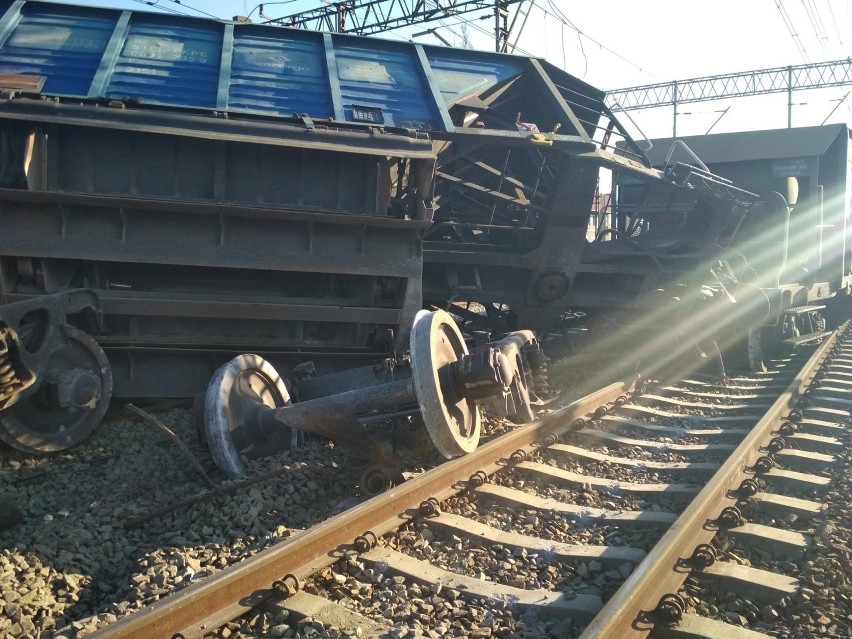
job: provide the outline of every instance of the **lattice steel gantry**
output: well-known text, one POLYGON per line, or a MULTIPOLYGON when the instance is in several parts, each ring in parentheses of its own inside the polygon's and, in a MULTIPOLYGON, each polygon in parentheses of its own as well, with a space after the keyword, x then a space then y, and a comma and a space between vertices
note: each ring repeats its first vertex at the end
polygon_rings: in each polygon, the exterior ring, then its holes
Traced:
POLYGON ((828 88, 852 84, 852 59, 789 66, 703 77, 618 89, 608 92, 607 102, 612 109, 625 111, 664 106, 674 106, 674 135, 676 135, 677 107, 681 104, 784 92, 788 93, 788 128, 792 123, 792 92, 798 90, 828 88))
POLYGON ((444 19, 476 11, 492 11, 495 18, 495 42, 497 51, 506 51, 508 42, 508 11, 510 5, 517 4, 523 0, 445 0, 441 2, 425 0, 344 0, 269 21, 286 26, 324 31, 351 33, 361 35, 370 35, 392 30, 400 27, 424 23, 439 19, 444 19))

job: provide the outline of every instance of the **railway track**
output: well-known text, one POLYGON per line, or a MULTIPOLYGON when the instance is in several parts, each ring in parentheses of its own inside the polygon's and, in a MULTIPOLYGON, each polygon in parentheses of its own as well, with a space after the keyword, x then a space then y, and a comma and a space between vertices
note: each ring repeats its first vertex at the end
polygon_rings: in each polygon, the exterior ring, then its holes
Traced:
POLYGON ((843 393, 852 382, 852 352, 837 336, 810 353, 801 352, 766 374, 727 380, 724 385, 698 377, 671 384, 615 384, 488 442, 472 454, 447 462, 351 509, 248 556, 208 578, 163 589, 162 598, 120 620, 101 616, 97 638, 237 636, 415 636, 620 637, 673 636, 754 638, 775 635, 808 602, 817 637, 822 618, 843 637, 842 600, 820 607, 812 602, 813 583, 797 580, 806 565, 810 577, 827 574, 814 557, 831 534, 847 532, 837 524, 814 534, 826 507, 821 501, 825 493, 839 499, 829 469, 837 469, 850 412, 843 393))

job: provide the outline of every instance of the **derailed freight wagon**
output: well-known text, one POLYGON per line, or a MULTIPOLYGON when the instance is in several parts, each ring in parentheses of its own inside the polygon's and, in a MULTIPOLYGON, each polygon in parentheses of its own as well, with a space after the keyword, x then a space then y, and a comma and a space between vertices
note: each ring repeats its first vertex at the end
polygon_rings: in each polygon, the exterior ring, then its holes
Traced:
POLYGON ((602 102, 605 94, 538 59, 237 23, 20 0, 8 3, 0 22, 0 309, 11 364, 2 369, 7 406, 0 414, 0 438, 27 451, 60 450, 82 439, 101 418, 111 397, 171 397, 204 394, 208 436, 220 466, 238 475, 240 450, 262 447, 292 427, 340 439, 387 463, 356 417, 421 413, 434 443, 447 457, 473 449, 478 439, 479 404, 517 420, 531 419, 540 354, 532 332, 520 330, 491 342, 479 333, 469 346, 449 315, 439 312, 415 318, 422 305, 452 310, 472 328, 494 332, 550 326, 570 305, 640 308, 636 300, 662 287, 706 286, 706 276, 695 264, 713 259, 730 240, 755 197, 708 173, 680 164, 657 172, 602 102), (644 249, 628 244, 612 265, 598 259, 605 238, 586 239, 602 173, 633 175, 642 193, 640 211, 665 223, 644 249))
MULTIPOLYGON (((801 344, 821 338, 826 329, 850 317, 849 299, 852 268, 850 213, 852 209, 852 133, 846 125, 829 125, 682 137, 680 141, 702 160, 710 171, 760 195, 767 203, 775 201, 775 206, 759 206, 743 221, 728 257, 729 266, 740 274, 740 281, 760 288, 753 297, 763 297, 761 318, 748 329, 748 356, 753 369, 763 369, 768 360, 784 344, 801 344)), ((673 139, 653 140, 646 154, 654 166, 665 167, 673 139)), ((623 230, 632 225, 629 216, 633 200, 629 184, 624 184, 623 211, 616 225, 623 230)))

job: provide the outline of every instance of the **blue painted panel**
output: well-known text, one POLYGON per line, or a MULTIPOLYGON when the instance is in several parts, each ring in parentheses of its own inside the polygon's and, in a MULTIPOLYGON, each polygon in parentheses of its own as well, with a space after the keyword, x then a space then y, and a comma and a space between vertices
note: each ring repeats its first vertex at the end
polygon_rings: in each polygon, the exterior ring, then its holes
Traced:
POLYGON ((334 117, 334 113, 325 61, 325 53, 321 34, 295 32, 291 30, 243 27, 235 30, 234 49, 231 71, 228 108, 232 110, 245 110, 274 115, 291 116, 295 113, 306 113, 312 117, 321 119, 334 117))
POLYGON ((214 21, 183 20, 136 13, 132 17, 129 30, 115 66, 107 91, 107 96, 120 99, 139 99, 147 103, 207 108, 215 108, 218 88, 218 79, 221 56, 223 25, 214 21))
POLYGON ((116 12, 100 12, 58 5, 26 3, 23 8, 17 25, 0 48, 0 69, 5 73, 47 76, 43 92, 50 95, 71 96, 86 95, 120 14, 116 12))
POLYGON ((441 47, 424 47, 427 63, 415 45, 336 34, 321 34, 257 25, 235 24, 163 14, 129 12, 101 9, 28 0, 10 4, 10 0, 0 0, 0 9, 7 7, 0 21, 0 73, 25 73, 45 76, 44 94, 88 98, 104 95, 112 98, 175 107, 228 110, 282 117, 304 112, 317 119, 333 117, 351 122, 441 131, 452 125, 440 100, 446 104, 524 71, 526 58, 441 47))
POLYGON ((486 54, 465 50, 458 50, 436 47, 430 47, 425 50, 436 82, 445 103, 449 105, 461 98, 488 87, 522 72, 525 59, 514 58, 507 55, 486 54))
POLYGON ((335 37, 334 44, 341 94, 346 121, 367 122, 373 121, 377 124, 426 130, 443 130, 441 118, 431 98, 431 92, 426 84, 416 53, 411 45, 401 45, 375 40, 335 37))

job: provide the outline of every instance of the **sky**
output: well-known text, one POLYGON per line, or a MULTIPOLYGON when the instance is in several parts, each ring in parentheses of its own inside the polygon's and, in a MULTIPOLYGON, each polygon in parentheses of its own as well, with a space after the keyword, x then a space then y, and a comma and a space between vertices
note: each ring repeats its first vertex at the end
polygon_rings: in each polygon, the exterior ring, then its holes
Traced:
MULTIPOLYGON (((728 73, 852 58, 852 0, 718 0, 699 2, 692 0, 597 0, 583 3, 560 0, 528 0, 521 6, 528 14, 524 28, 514 30, 511 41, 516 43, 516 53, 541 57, 604 90, 728 73)), ((679 136, 787 127, 787 93, 681 105, 676 130, 679 136)), ((447 41, 459 47, 464 43, 464 30, 473 49, 494 50, 492 14, 476 12, 385 34, 380 37, 440 44, 435 35, 413 35, 432 27, 447 41)), ((249 15, 255 21, 262 21, 255 0, 74 0, 76 4, 144 10, 157 10, 228 19, 238 14, 249 15)), ((830 89, 793 92, 792 126, 811 126, 826 123, 846 123, 852 126, 852 85, 830 89)), ((634 137, 667 137, 672 135, 673 114, 671 106, 629 112, 633 122, 619 116, 634 137)), ((264 16, 279 17, 326 5, 320 0, 287 0, 264 3, 264 16)), ((517 10, 515 4, 510 10, 510 20, 517 10)))

